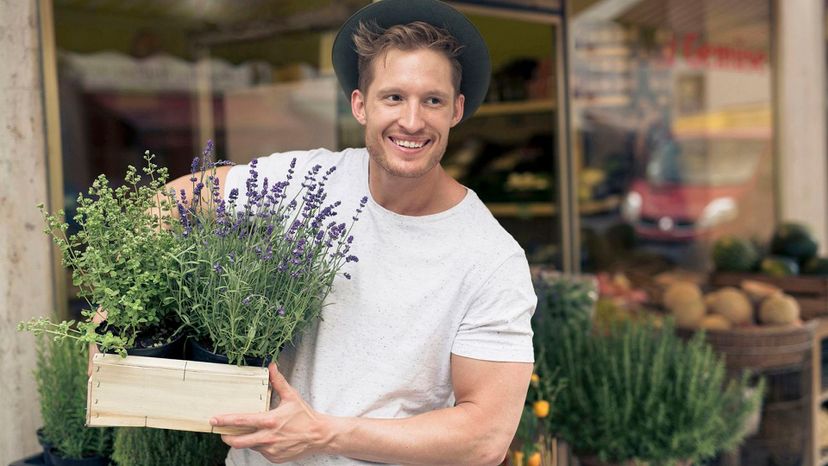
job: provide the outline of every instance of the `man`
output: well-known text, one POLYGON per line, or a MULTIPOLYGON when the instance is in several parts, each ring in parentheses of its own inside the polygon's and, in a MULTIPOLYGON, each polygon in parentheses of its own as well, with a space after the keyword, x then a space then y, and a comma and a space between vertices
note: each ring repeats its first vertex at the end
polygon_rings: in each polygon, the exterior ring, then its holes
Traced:
MULTIPOLYGON (((292 159, 297 158, 297 172, 314 165, 338 166, 327 185, 329 198, 344 201, 338 211, 348 213, 364 195, 369 200, 353 231, 355 252, 361 260, 349 271, 353 280, 336 280, 320 321, 279 357, 279 369, 270 365, 271 382, 279 401, 269 413, 221 415, 210 421, 216 426, 249 426, 254 433, 221 437, 232 448, 226 462, 231 465, 300 464, 358 464, 364 461, 413 464, 500 464, 516 430, 532 370, 531 316, 536 302, 524 253, 494 219, 476 195, 446 174, 440 165, 451 128, 471 115, 484 98, 490 73, 488 52, 478 32, 464 16, 437 0, 385 0, 363 8, 344 24, 334 44, 334 65, 342 87, 350 97, 352 113, 365 129, 366 149, 350 149, 336 153, 325 150, 276 154, 258 160, 259 178, 282 180, 292 159)), ((242 185, 250 167, 221 168, 219 174, 224 193, 242 185)), ((186 178, 171 183, 177 189, 189 187, 186 178)))

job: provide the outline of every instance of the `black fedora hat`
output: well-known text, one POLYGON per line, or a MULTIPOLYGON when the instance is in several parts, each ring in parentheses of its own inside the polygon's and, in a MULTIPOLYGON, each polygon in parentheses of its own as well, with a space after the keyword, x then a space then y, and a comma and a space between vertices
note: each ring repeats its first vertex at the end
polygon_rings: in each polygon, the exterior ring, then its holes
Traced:
POLYGON ((358 58, 353 41, 353 35, 360 21, 367 22, 373 21, 382 28, 419 21, 443 28, 453 35, 464 47, 457 58, 462 67, 460 91, 465 97, 464 114, 461 121, 465 120, 473 114, 484 100, 488 89, 491 73, 491 64, 487 46, 476 27, 460 12, 438 0, 383 0, 364 7, 351 16, 341 27, 334 41, 332 52, 332 62, 339 82, 348 99, 354 89, 358 88, 358 58))

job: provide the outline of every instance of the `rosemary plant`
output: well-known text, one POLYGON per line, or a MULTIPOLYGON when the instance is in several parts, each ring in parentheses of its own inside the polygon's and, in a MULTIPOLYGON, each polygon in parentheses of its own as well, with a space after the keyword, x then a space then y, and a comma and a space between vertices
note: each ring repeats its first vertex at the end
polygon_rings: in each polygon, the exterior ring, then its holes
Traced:
POLYGON ((112 428, 85 428, 86 412, 87 378, 87 359, 84 346, 74 339, 37 338, 37 365, 35 373, 43 422, 43 439, 54 446, 60 456, 69 459, 78 459, 95 455, 105 457, 110 455, 112 443, 112 428))
POLYGON ((43 317, 19 324, 18 329, 32 331, 37 335, 45 333, 61 337, 69 336, 90 343, 97 343, 103 351, 113 350, 125 355, 125 348, 136 346, 137 342, 144 347, 162 343, 149 337, 165 331, 167 339, 176 328, 173 291, 179 269, 174 257, 179 246, 178 239, 163 225, 170 221, 168 213, 173 206, 172 201, 161 195, 168 176, 167 170, 154 164, 152 154, 146 151, 143 171, 146 179, 132 166, 128 167, 123 185, 113 188, 103 174, 98 177, 85 195, 79 195, 77 214, 74 218, 80 229, 75 235, 67 236, 68 225, 63 219, 63 210, 52 216, 40 205, 47 226, 45 230, 61 251, 63 265, 71 269, 73 282, 79 289, 79 296, 87 301, 88 308, 82 311, 85 320, 54 323, 43 317), (107 311, 106 332, 95 332, 97 325, 90 320, 98 307, 107 311))
POLYGON ((579 454, 595 455, 604 461, 617 462, 634 459, 652 464, 671 464, 680 460, 702 461, 736 445, 745 435, 746 418, 758 408, 763 388, 761 382, 758 390, 748 390, 748 376, 727 383, 723 363, 699 334, 687 343, 675 335, 670 321, 664 328, 626 322, 613 326, 607 335, 581 331, 574 327, 565 327, 561 332, 559 343, 547 356, 551 367, 558 370, 568 382, 558 396, 550 418, 551 428, 579 454))
POLYGON ((225 459, 229 447, 221 441, 221 437, 213 434, 160 429, 142 428, 116 428, 112 458, 120 466, 155 466, 164 465, 187 466, 217 466, 225 464, 225 459))
MULTIPOLYGON (((260 181, 255 160, 251 162, 245 195, 240 201, 238 189, 232 189, 226 202, 220 195, 219 181, 215 174, 215 164, 210 164, 197 175, 198 158, 192 166, 192 199, 187 199, 185 191, 176 194, 179 219, 176 229, 185 251, 180 257, 181 279, 176 298, 180 319, 195 332, 197 338, 215 352, 226 355, 231 363, 244 364, 245 357, 276 358, 282 346, 321 314, 323 301, 331 289, 335 277, 345 263, 358 261, 349 251, 353 240, 348 226, 335 220, 340 201, 327 204, 325 186, 335 167, 323 172, 321 166, 314 166, 305 176, 300 189, 290 196, 287 190, 294 176, 295 159, 284 181, 272 183, 266 178, 260 181)), ((368 198, 363 198, 352 221, 356 221, 368 198)))

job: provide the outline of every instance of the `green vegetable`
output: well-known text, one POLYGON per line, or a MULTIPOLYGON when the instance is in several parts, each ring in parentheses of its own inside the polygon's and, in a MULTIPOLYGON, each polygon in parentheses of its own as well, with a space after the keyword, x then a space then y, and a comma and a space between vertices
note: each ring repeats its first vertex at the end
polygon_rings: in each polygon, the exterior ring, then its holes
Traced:
POLYGON ((814 257, 805 263, 804 267, 802 269, 803 274, 815 275, 828 275, 828 258, 824 257, 814 257))
POLYGON ((716 241, 713 247, 712 257, 716 270, 722 271, 747 272, 754 269, 759 257, 756 248, 751 241, 745 239, 732 236, 726 236, 716 241))
POLYGON ((804 263, 816 255, 818 248, 818 244, 807 226, 801 224, 788 222, 781 224, 776 230, 771 240, 770 249, 771 254, 785 256, 793 258, 800 264, 804 263))
POLYGON ((774 277, 780 277, 798 275, 799 273, 799 266, 794 258, 779 256, 768 256, 762 260, 760 267, 760 271, 765 274, 774 277))

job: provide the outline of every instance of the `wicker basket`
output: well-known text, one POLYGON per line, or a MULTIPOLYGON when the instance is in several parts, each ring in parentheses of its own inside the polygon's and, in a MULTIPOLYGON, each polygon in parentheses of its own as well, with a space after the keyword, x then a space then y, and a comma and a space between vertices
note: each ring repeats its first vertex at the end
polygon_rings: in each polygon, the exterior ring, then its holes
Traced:
MULTIPOLYGON (((708 330, 705 334, 706 339, 713 349, 725 357, 725 363, 729 371, 745 369, 764 370, 800 367, 808 361, 813 343, 813 337, 817 322, 811 320, 800 326, 764 326, 737 328, 729 330, 708 330)), ((684 338, 690 338, 697 330, 677 329, 677 333, 684 338)))

